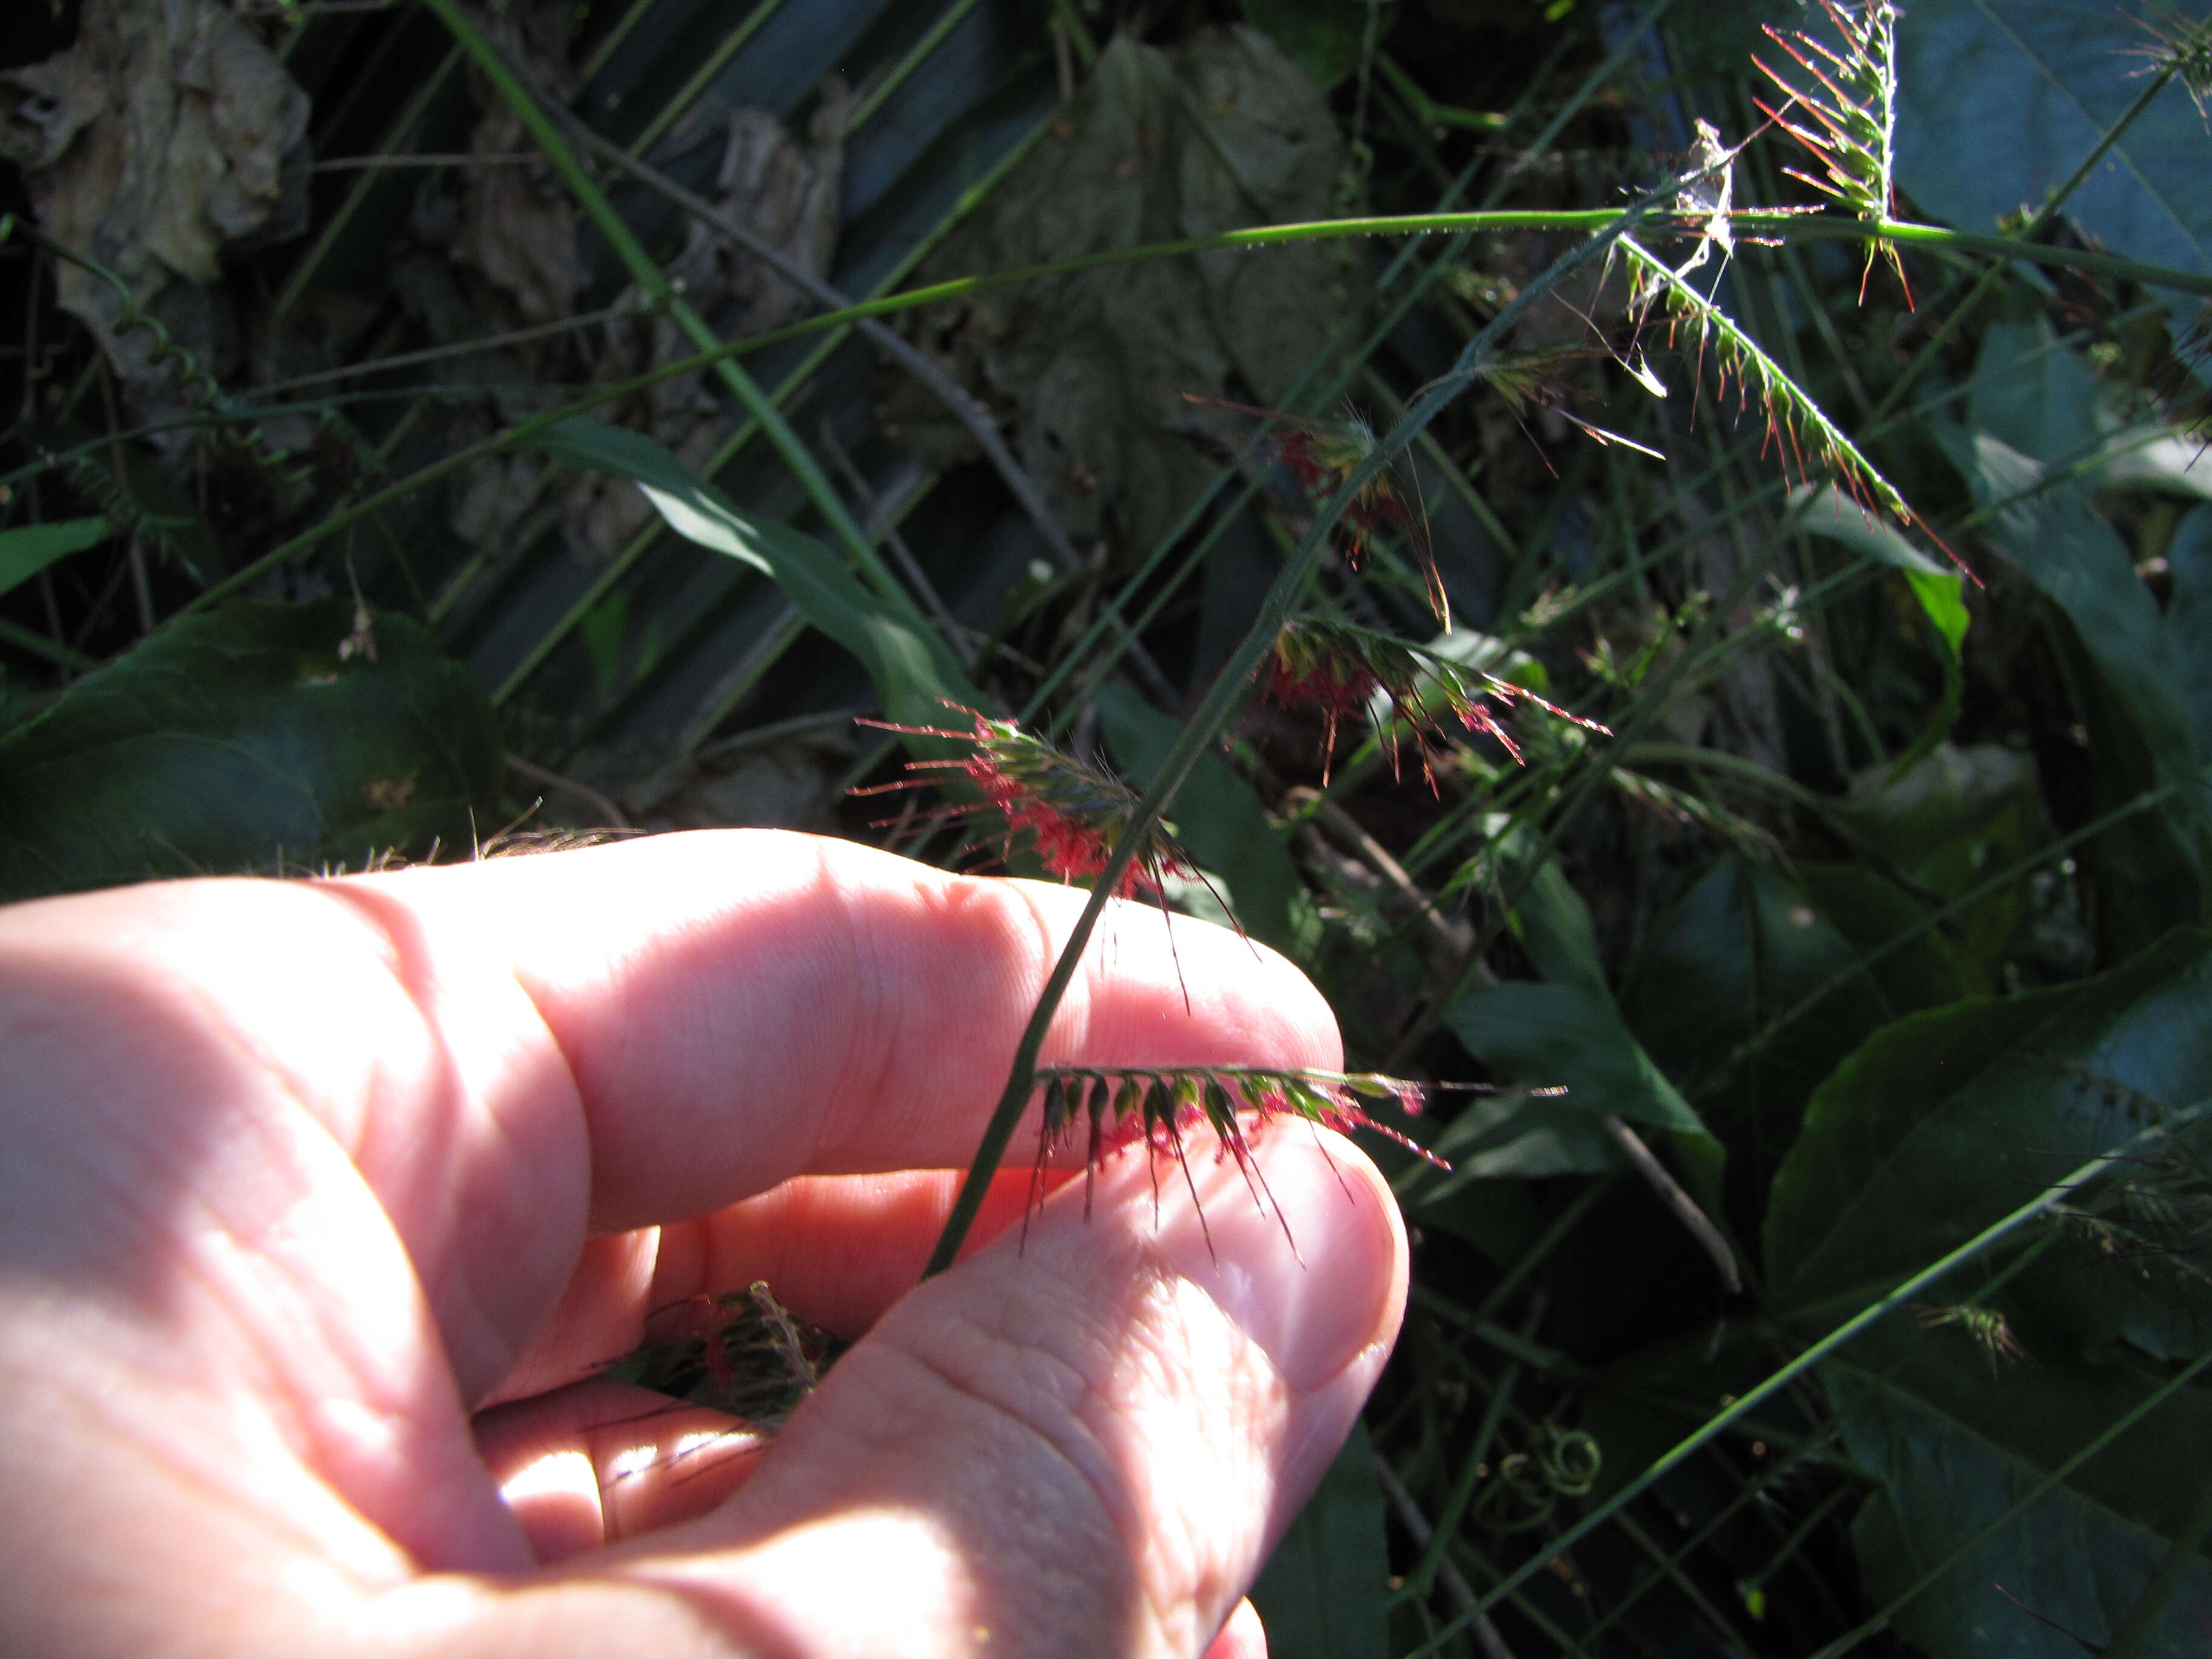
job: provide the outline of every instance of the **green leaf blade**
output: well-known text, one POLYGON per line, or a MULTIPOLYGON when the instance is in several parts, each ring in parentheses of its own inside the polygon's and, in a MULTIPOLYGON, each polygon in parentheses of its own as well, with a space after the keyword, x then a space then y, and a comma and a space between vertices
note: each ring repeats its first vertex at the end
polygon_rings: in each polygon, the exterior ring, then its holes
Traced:
POLYGON ((95 516, 0 530, 0 595, 9 592, 60 559, 94 545, 112 533, 107 520, 95 516))
POLYGON ((79 681, 43 715, 0 738, 0 897, 16 898, 163 877, 362 860, 387 849, 461 845, 496 811, 501 748, 482 686, 420 623, 387 614, 372 623, 375 655, 343 649, 356 635, 353 601, 336 599, 299 606, 242 603, 176 622, 113 664, 79 681))

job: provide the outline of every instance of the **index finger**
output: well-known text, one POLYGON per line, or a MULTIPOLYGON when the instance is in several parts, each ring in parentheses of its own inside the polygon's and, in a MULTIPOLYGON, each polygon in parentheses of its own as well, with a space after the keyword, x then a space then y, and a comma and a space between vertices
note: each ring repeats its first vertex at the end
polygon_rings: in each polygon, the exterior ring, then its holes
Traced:
MULTIPOLYGON (((67 1170, 124 1162, 150 1229, 170 1204, 215 1206, 291 1253, 273 1268, 331 1285, 365 1272, 384 1247, 320 1149, 349 1163, 402 1244, 467 1396, 503 1377, 574 1274, 586 1237, 706 1214, 800 1175, 957 1167, 969 1161, 1024 1023, 1085 896, 1036 884, 959 878, 852 843, 775 832, 715 830, 540 856, 322 882, 204 881, 158 884, 0 910, 0 1018, 12 1018, 10 1087, 67 1170), (295 1214, 324 1217, 318 1232, 276 1224, 295 1214)), ((1325 1003, 1292 966, 1224 931, 1122 903, 1108 914, 1056 1019, 1045 1058, 1096 1063, 1334 1065, 1338 1038, 1325 1003)), ((116 1257, 109 1194, 47 1181, 15 1194, 11 1224, 41 1249, 116 1257)))
MULTIPOLYGON (((410 872, 339 883, 406 952, 491 949, 520 983, 578 1091, 589 1137, 592 1227, 606 1231, 697 1215, 799 1176, 964 1166, 1010 1069, 1018 1037, 1088 895, 1041 884, 957 877, 854 843, 776 832, 723 831, 666 836, 556 855, 410 872)), ((1221 929, 1129 902, 1110 907, 1054 1020, 1043 1062, 1158 1066, 1230 1063, 1332 1067, 1341 1062, 1334 1016, 1309 981, 1281 957, 1221 929)))

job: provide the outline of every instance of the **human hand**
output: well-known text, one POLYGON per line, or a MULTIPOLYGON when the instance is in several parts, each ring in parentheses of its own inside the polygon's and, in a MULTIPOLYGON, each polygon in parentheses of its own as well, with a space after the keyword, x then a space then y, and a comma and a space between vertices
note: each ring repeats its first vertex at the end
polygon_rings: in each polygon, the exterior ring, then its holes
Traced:
MULTIPOLYGON (((1048 1199, 1016 1248, 1029 1170, 1006 1175, 961 1265, 913 1286, 1082 894, 1034 884, 957 878, 861 847, 769 832, 717 832, 337 882, 174 882, 0 909, 0 1390, 10 1426, 0 1441, 0 1651, 36 1654, 682 1655, 1260 1654, 1265 1644, 1242 1592, 1348 1431, 1395 1335, 1406 1289, 1405 1242, 1388 1188, 1348 1142, 1278 1131, 1256 1141, 1257 1160, 1304 1263, 1228 1162, 1191 1158, 1205 1220, 1133 1152, 1102 1170, 1087 1223, 1079 1181, 1048 1199), (641 1413, 634 1390, 584 1376, 636 1344, 650 1310, 765 1279, 794 1312, 860 1340, 766 1450, 694 1459, 662 1455, 711 1414, 641 1413)), ((1339 1040, 1326 1004, 1287 963, 1206 926, 1121 904, 1109 912, 1056 1019, 1048 1062, 1336 1067, 1339 1040)))

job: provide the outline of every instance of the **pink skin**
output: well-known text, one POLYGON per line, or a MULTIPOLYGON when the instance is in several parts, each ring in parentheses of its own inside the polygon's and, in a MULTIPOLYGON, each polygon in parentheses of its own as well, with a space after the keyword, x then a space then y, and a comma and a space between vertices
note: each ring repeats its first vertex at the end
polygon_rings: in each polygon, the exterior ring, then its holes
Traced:
MULTIPOLYGON (((1079 1182, 1054 1193, 1014 1249, 1029 1160, 1020 1140, 963 1261, 919 1290, 913 1284, 1081 895, 1041 884, 958 878, 849 844, 763 832, 710 832, 537 858, 325 883, 179 882, 0 909, 0 1651, 58 1655, 994 1655, 1265 1656, 1265 1635, 1240 1595, 1347 1431, 1395 1337, 1405 1294, 1405 1241, 1386 1188, 1361 1153, 1326 1133, 1262 1135, 1254 1149, 1307 1266, 1228 1164, 1194 1159, 1212 1249, 1183 1197, 1154 1204, 1140 1155, 1103 1172, 1086 1226, 1079 1182), (746 1443, 711 1412, 659 1413, 592 1371, 635 1343, 651 1310, 758 1279, 803 1316, 860 1339, 772 1447, 746 1443)), ((1054 1024, 1048 1063, 1340 1066, 1328 1008, 1294 969, 1223 932, 1178 919, 1181 981, 1157 912, 1117 904, 1054 1024)))

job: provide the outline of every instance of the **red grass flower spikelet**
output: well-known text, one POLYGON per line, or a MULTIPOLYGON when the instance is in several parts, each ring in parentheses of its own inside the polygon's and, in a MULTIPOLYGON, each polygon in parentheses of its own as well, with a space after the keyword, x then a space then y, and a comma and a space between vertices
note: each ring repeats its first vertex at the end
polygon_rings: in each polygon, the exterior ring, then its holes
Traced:
MULTIPOLYGON (((909 762, 908 772, 957 769, 972 781, 982 799, 945 810, 947 817, 995 811, 1005 822, 1000 855, 1010 854, 1015 839, 1025 836, 1047 871, 1067 883, 1083 882, 1103 871, 1115 841, 1135 816, 1140 798, 1127 786, 1022 730, 1018 722, 949 704, 974 720, 969 731, 865 722, 888 730, 969 743, 973 751, 964 757, 909 762)), ((1196 868, 1167 829, 1155 825, 1115 885, 1118 897, 1158 894, 1168 875, 1196 878, 1196 868)), ((853 792, 866 795, 915 786, 920 779, 853 792)))
MULTIPOLYGON (((1819 164, 1819 174, 1786 167, 1784 171, 1825 194, 1872 225, 1881 225, 1894 211, 1893 140, 1898 104, 1895 24, 1899 9, 1892 0, 1868 0, 1864 5, 1846 7, 1835 0, 1819 0, 1820 9, 1836 33, 1832 44, 1803 30, 1761 27, 1790 62, 1778 67, 1754 57, 1753 60, 1785 96, 1779 110, 1756 98, 1760 112, 1797 141, 1819 164)), ((1861 289, 1862 303, 1875 258, 1886 258, 1896 272, 1910 309, 1913 299, 1895 243, 1877 239, 1869 243, 1861 289)))
MULTIPOLYGON (((1043 1120, 1031 1191, 1032 1209, 1042 1199, 1045 1160, 1081 1134, 1085 1170, 1085 1211, 1089 1212, 1091 1180, 1104 1157, 1140 1145, 1152 1159, 1172 1158, 1190 1184, 1186 1135, 1202 1129, 1214 1137, 1217 1158, 1229 1158, 1242 1170, 1256 1201, 1274 1208, 1250 1149, 1252 1138, 1277 1121, 1298 1120, 1344 1133, 1369 1130, 1397 1142, 1441 1170, 1449 1165, 1398 1129, 1376 1121, 1362 1103, 1389 1101, 1408 1118, 1420 1115, 1430 1090, 1487 1092, 1486 1085, 1460 1084, 1426 1085, 1376 1073, 1344 1073, 1312 1069, 1222 1065, 1176 1067, 1053 1066, 1037 1070, 1043 1120)), ((1561 1096, 1565 1090, 1551 1086, 1525 1091, 1538 1096, 1561 1096)))
POLYGON ((1266 1202, 1265 1182, 1251 1158, 1250 1136, 1278 1119, 1296 1118, 1346 1133, 1369 1128, 1397 1141, 1442 1169, 1449 1167, 1396 1129, 1376 1122, 1359 1103, 1360 1097, 1393 1099, 1410 1115, 1418 1114, 1424 1101, 1422 1085, 1377 1075, 1229 1066, 1160 1068, 1061 1066, 1039 1068, 1043 1121, 1032 1187, 1032 1208, 1042 1197, 1045 1158, 1079 1132, 1084 1135, 1086 1216, 1090 1208, 1091 1180, 1104 1156, 1141 1144, 1153 1158, 1171 1158, 1190 1182, 1185 1134, 1201 1128, 1213 1134, 1218 1157, 1232 1159, 1243 1174, 1256 1199, 1266 1202))
MULTIPOLYGON (((1193 392, 1183 392, 1185 401, 1267 421, 1275 428, 1271 448, 1304 494, 1318 501, 1345 484, 1378 447, 1376 434, 1366 421, 1348 409, 1339 421, 1316 420, 1193 392)), ((1340 521, 1345 532, 1344 557, 1349 568, 1358 568, 1370 534, 1389 526, 1402 532, 1412 546, 1429 586, 1429 601, 1439 621, 1449 626, 1449 604, 1429 539, 1425 514, 1412 507, 1387 469, 1366 481, 1345 508, 1340 521)))
POLYGON ((1453 736, 1441 717, 1447 713, 1468 731, 1493 738, 1518 762, 1522 757, 1519 744, 1497 718, 1497 708, 1525 702, 1586 729, 1606 734, 1607 728, 1559 708, 1522 686, 1379 633, 1333 619, 1306 616, 1286 622, 1262 668, 1262 695, 1281 708, 1316 709, 1324 720, 1324 781, 1340 720, 1364 715, 1378 693, 1387 699, 1394 720, 1384 730, 1395 772, 1399 763, 1396 727, 1401 721, 1414 732, 1425 775, 1435 787, 1431 750, 1448 744, 1453 736))

